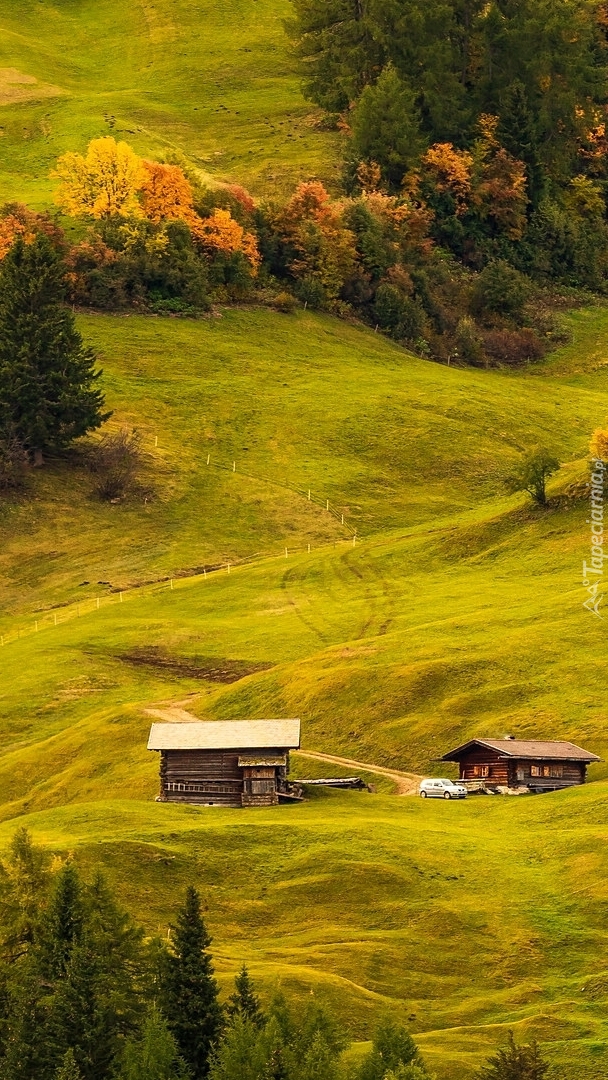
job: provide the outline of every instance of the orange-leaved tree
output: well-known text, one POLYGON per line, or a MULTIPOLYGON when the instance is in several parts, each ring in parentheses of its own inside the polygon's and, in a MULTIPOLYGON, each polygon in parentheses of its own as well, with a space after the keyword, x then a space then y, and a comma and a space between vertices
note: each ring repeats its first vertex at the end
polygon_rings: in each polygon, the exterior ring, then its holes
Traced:
POLYGON ((300 183, 279 217, 278 223, 283 242, 291 253, 289 267, 295 278, 302 280, 306 279, 317 282, 322 288, 327 299, 337 298, 344 283, 354 272, 357 262, 355 235, 344 223, 342 204, 332 204, 330 197, 323 185, 317 181, 300 183))
POLYGON ((475 163, 473 182, 474 191, 472 200, 482 220, 491 221, 497 233, 502 233, 512 240, 521 239, 526 226, 526 211, 528 203, 526 166, 523 161, 515 158, 499 143, 497 136, 499 117, 482 113, 478 122, 480 137, 475 144, 473 156, 475 163))
POLYGON ((459 217, 466 212, 469 204, 471 192, 471 180, 474 162, 473 156, 466 151, 457 150, 451 143, 437 143, 429 148, 421 160, 424 174, 429 178, 437 191, 450 193, 454 201, 455 213, 459 217))
POLYGON ((34 212, 22 204, 14 203, 5 205, 0 211, 0 261, 4 258, 17 238, 21 237, 27 245, 33 243, 39 233, 44 233, 55 243, 59 242, 64 234, 47 215, 34 212))
POLYGON ((88 216, 98 219, 119 215, 128 216, 139 216, 142 212, 138 196, 145 176, 142 161, 125 141, 118 142, 111 136, 91 140, 85 155, 69 151, 60 157, 51 175, 61 180, 56 195, 56 203, 72 217, 88 216))
POLYGON ((145 217, 152 222, 181 220, 190 224, 196 216, 193 207, 193 192, 191 184, 179 166, 152 161, 144 160, 142 164, 143 168, 143 178, 140 190, 142 211, 145 217))
POLYGON ((219 253, 226 255, 242 253, 248 261, 255 275, 261 261, 256 238, 253 234, 247 231, 233 218, 228 210, 216 208, 210 216, 205 218, 195 218, 189 223, 195 243, 212 256, 219 253))

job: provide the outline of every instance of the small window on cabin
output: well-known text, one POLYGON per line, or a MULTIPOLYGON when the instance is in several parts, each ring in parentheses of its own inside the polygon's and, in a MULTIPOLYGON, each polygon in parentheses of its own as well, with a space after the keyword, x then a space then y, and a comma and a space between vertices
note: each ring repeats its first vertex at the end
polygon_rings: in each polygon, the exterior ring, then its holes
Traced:
POLYGON ((542 771, 541 766, 537 765, 532 765, 530 771, 531 776, 538 777, 542 776, 542 771))
POLYGON ((484 778, 489 776, 489 766, 485 765, 474 765, 474 777, 484 778))
POLYGON ((550 776, 554 778, 559 778, 563 777, 563 766, 559 765, 554 765, 550 767, 550 776))

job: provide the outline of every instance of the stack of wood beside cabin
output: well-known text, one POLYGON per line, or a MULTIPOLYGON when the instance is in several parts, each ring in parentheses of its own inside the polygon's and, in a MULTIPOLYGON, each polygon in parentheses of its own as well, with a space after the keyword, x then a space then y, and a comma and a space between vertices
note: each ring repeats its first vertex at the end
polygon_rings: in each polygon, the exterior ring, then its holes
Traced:
POLYGON ((151 726, 148 749, 160 752, 160 801, 193 803, 234 807, 277 805, 282 790, 287 790, 287 777, 289 769, 289 750, 298 748, 300 743, 300 721, 296 719, 278 720, 156 723, 151 726))
POLYGON ((533 791, 555 790, 585 783, 587 764, 601 760, 597 756, 569 742, 553 742, 518 740, 512 737, 499 740, 476 739, 462 745, 442 757, 442 761, 458 761, 461 781, 481 781, 488 788, 526 789, 533 791))

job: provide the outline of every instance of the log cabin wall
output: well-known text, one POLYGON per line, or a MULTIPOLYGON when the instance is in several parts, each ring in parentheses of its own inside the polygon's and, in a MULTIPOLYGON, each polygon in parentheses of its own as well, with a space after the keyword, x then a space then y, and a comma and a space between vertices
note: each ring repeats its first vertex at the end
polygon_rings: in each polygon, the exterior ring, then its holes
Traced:
MULTIPOLYGON (((195 803, 235 807, 276 805, 278 801, 278 787, 287 770, 285 766, 258 766, 248 767, 239 765, 239 757, 250 754, 251 749, 237 750, 161 750, 160 775, 160 799, 165 801, 195 803)), ((286 752, 279 750, 264 750, 263 755, 281 757, 286 752)))
POLYGON ((472 751, 459 761, 460 779, 484 779, 500 785, 509 785, 509 760, 503 757, 496 751, 481 748, 472 751))
POLYGON ((460 780, 484 780, 489 783, 508 787, 527 786, 543 788, 556 788, 577 785, 585 783, 586 767, 580 762, 536 760, 520 760, 503 757, 496 751, 490 749, 478 748, 466 754, 459 762, 460 780))

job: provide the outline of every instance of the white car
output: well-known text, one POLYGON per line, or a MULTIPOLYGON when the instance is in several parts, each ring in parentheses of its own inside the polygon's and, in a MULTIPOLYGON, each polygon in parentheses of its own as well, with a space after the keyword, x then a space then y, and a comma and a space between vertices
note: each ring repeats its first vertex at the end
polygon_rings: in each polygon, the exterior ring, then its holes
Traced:
POLYGON ((423 798, 432 798, 455 799, 466 798, 467 794, 467 789, 465 785, 446 778, 430 778, 422 780, 419 786, 419 795, 423 798))

